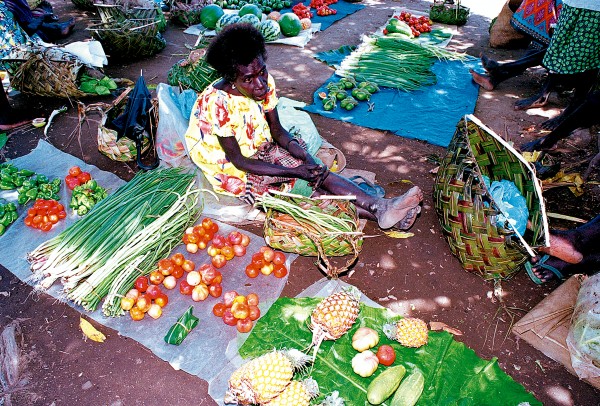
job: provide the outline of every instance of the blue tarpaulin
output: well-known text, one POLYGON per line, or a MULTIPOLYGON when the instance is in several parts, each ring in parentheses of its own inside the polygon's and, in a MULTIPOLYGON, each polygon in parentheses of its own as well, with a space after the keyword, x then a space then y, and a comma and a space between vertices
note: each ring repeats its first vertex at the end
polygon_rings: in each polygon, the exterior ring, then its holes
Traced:
MULTIPOLYGON (((314 15, 311 19, 311 23, 321 23, 320 30, 323 31, 337 21, 366 7, 359 3, 353 3, 342 0, 337 1, 339 2, 330 5, 331 8, 336 10, 336 14, 325 16, 318 16, 315 9, 311 9, 314 15)), ((283 13, 287 12, 292 12, 291 8, 287 9, 283 9, 279 12, 283 13)), ((310 3, 310 0, 305 0, 303 4, 308 7, 310 3)), ((294 4, 300 3, 295 1, 294 4)))

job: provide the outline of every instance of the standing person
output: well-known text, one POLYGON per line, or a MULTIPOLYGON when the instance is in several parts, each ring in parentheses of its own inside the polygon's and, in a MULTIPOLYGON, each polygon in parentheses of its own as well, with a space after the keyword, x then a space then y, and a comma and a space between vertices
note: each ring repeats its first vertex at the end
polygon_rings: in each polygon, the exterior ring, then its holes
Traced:
POLYGON ((354 195, 360 217, 376 221, 382 229, 394 228, 409 229, 418 215, 423 194, 419 187, 415 186, 400 197, 385 199, 370 195, 348 179, 329 171, 327 167, 318 163, 306 150, 306 145, 303 140, 294 137, 281 126, 277 111, 277 99, 275 81, 267 71, 265 42, 261 33, 250 24, 236 24, 225 27, 211 42, 205 56, 206 61, 223 77, 210 85, 200 94, 192 111, 190 122, 185 138, 190 157, 203 171, 215 192, 235 196, 248 203, 254 203, 255 196, 282 186, 293 186, 299 178, 311 183, 316 194, 354 195))
POLYGON ((560 115, 541 124, 542 128, 552 131, 575 110, 584 103, 589 92, 596 83, 600 66, 600 1, 594 0, 564 0, 563 5, 556 29, 552 36, 551 41, 542 63, 549 70, 549 75, 539 93, 531 97, 517 102, 515 109, 525 109, 542 106, 546 103, 549 90, 557 84, 564 84, 575 89, 571 102, 560 115))
MULTIPOLYGON (((28 40, 27 36, 22 31, 18 25, 14 20, 12 14, 5 5, 4 1, 0 1, 0 69, 2 69, 2 63, 1 59, 10 53, 11 49, 15 46, 25 44, 28 40)), ((21 113, 11 108, 7 95, 1 83, 0 86, 0 131, 8 131, 28 123, 29 120, 24 120, 21 113)))

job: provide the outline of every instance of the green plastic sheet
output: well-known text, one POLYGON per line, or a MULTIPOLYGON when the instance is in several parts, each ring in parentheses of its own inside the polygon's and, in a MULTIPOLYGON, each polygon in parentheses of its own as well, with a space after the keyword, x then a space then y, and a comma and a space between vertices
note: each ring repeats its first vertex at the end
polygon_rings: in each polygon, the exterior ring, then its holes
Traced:
MULTIPOLYGON (((374 375, 363 379, 352 371, 351 360, 357 352, 352 348, 351 337, 358 328, 363 326, 372 328, 380 333, 379 345, 388 344, 395 348, 397 356, 394 365, 401 364, 406 367, 408 375, 418 368, 425 375, 425 388, 417 405, 476 405, 480 406, 543 405, 535 397, 516 382, 499 367, 496 358, 485 360, 478 357, 473 350, 455 340, 448 332, 430 332, 428 344, 418 349, 403 347, 395 341, 388 340, 380 328, 386 323, 401 318, 387 309, 370 307, 361 303, 359 318, 349 332, 336 341, 323 341, 314 364, 299 377, 310 375, 318 382, 321 394, 316 403, 336 389, 345 400, 347 405, 369 405, 366 399, 366 389, 369 383, 386 368, 380 365, 374 375)), ((322 298, 279 298, 258 322, 239 351, 241 356, 245 358, 258 356, 275 348, 295 348, 309 352, 312 334, 308 327, 312 310, 322 298)))
POLYGON ((169 344, 178 345, 185 339, 191 330, 197 326, 199 319, 193 315, 193 306, 190 306, 186 312, 181 316, 173 326, 172 325, 164 338, 165 342, 169 344))

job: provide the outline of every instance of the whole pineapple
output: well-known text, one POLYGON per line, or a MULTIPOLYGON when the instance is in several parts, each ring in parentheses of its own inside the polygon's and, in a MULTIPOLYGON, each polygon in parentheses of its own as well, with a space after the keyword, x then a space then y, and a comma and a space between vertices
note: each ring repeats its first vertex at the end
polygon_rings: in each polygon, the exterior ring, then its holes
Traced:
POLYGON ((354 286, 339 292, 334 293, 325 298, 316 306, 311 315, 311 323, 309 327, 313 331, 312 344, 315 348, 313 358, 314 359, 321 343, 324 339, 329 340, 336 340, 348 331, 357 319, 360 307, 360 291, 354 286))
POLYGON ((301 381, 292 380, 281 393, 263 406, 309 406, 312 399, 319 395, 319 390, 317 382, 311 378, 301 381))
POLYGON ((428 343, 428 328, 426 322, 418 318, 407 317, 390 324, 383 325, 383 332, 389 339, 398 341, 402 346, 418 348, 428 343))
POLYGON ((250 361, 239 368, 231 375, 228 384, 228 390, 224 398, 224 402, 245 405, 266 403, 281 393, 291 381, 295 370, 302 368, 311 358, 297 350, 274 350, 250 361))

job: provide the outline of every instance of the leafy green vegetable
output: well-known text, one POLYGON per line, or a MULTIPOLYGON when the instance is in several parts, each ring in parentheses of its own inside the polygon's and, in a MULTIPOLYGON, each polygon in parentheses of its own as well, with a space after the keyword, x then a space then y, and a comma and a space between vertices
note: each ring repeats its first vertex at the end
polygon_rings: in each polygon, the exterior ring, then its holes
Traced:
MULTIPOLYGON (((408 375, 417 367, 422 371, 425 378, 425 388, 418 405, 517 405, 525 401, 532 405, 542 405, 518 383, 500 369, 495 358, 491 360, 483 360, 462 343, 455 341, 452 335, 446 332, 429 332, 429 344, 418 349, 403 347, 396 342, 388 340, 381 332, 381 325, 401 317, 384 308, 374 308, 361 304, 359 318, 349 332, 336 341, 323 341, 314 364, 305 374, 313 377, 319 384, 322 400, 324 395, 337 390, 344 399, 352 399, 352 405, 366 405, 366 389, 369 383, 385 369, 381 367, 371 378, 361 378, 352 371, 351 360, 356 353, 351 344, 351 337, 359 327, 370 327, 380 332, 380 344, 390 344, 396 351, 397 359, 394 365, 405 365, 408 375)), ((274 348, 288 348, 307 349, 311 342, 312 334, 308 327, 312 310, 322 298, 280 298, 274 303, 266 314, 260 318, 248 338, 239 350, 241 356, 245 358, 258 356, 274 348)))

